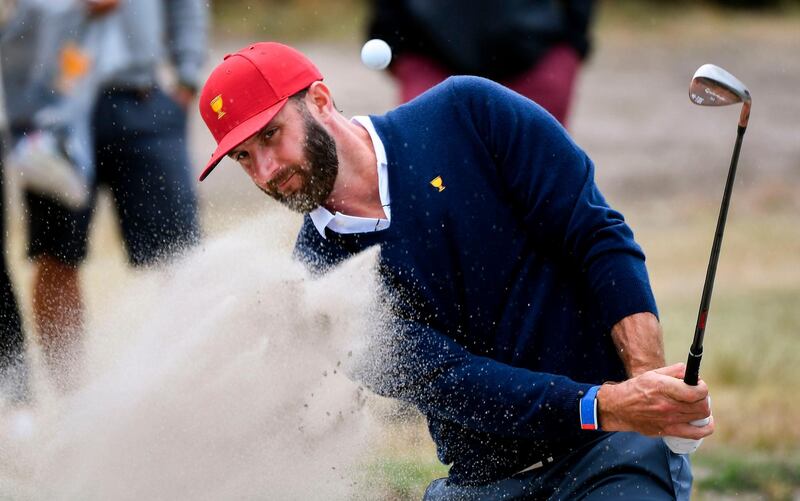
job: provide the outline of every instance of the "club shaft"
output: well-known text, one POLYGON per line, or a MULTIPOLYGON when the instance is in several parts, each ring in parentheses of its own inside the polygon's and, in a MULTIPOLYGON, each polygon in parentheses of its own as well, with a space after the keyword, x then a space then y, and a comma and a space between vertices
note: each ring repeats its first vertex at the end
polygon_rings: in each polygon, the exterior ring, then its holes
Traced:
POLYGON ((728 210, 742 142, 746 127, 739 125, 737 135, 719 214, 700 304, 693 341, 689 353, 684 380, 686 384, 697 385, 699 377, 699 368, 703 352, 703 341, 713 288, 716 271, 720 253, 728 210))

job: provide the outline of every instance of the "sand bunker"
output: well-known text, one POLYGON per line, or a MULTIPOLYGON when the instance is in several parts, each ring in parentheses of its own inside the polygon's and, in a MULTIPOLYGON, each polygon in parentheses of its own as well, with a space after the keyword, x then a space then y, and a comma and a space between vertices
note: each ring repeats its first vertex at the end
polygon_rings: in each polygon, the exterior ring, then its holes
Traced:
POLYGON ((32 412, 34 425, 28 438, 3 438, 0 444, 0 498, 31 499, 339 499, 352 497, 359 489, 359 465, 375 424, 364 407, 367 392, 345 375, 359 357, 374 305, 376 251, 366 252, 320 280, 312 280, 301 266, 290 259, 288 250, 270 242, 270 224, 257 220, 208 243, 171 267, 138 275, 88 328, 82 385, 66 398, 41 389, 32 412))

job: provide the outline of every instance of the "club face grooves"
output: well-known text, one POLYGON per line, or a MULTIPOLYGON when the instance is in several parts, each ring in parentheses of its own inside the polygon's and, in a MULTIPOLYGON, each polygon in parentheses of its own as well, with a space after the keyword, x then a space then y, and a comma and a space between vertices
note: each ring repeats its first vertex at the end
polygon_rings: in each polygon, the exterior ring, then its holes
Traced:
POLYGON ((692 80, 690 88, 690 98, 694 104, 702 106, 724 106, 738 103, 744 100, 733 90, 721 83, 710 79, 706 77, 697 77, 692 80))
POLYGON ((711 64, 704 64, 695 72, 690 85, 690 98, 695 104, 707 106, 721 106, 750 101, 750 94, 748 89, 743 83, 730 73, 718 66, 711 64))

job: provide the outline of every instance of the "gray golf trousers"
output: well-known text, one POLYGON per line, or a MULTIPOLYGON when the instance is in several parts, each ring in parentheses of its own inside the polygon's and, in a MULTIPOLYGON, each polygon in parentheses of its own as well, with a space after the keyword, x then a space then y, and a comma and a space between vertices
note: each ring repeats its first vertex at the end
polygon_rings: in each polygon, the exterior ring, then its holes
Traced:
POLYGON ((618 432, 610 434, 570 455, 543 466, 487 485, 475 486, 451 485, 446 478, 436 480, 429 485, 423 499, 427 501, 529 500, 598 500, 612 498, 630 500, 689 500, 692 481, 692 474, 688 457, 672 453, 660 439, 643 436, 637 433, 618 432))

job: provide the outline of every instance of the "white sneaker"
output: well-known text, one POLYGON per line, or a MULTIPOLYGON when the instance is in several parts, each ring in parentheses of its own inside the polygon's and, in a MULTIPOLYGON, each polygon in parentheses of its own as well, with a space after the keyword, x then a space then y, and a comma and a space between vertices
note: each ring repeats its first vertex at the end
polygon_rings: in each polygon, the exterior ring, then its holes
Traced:
POLYGON ((47 131, 36 131, 25 136, 18 142, 9 156, 9 167, 16 172, 23 187, 33 192, 53 198, 71 209, 82 209, 88 204, 90 194, 86 181, 74 165, 60 152, 57 138, 51 133, 47 131))

